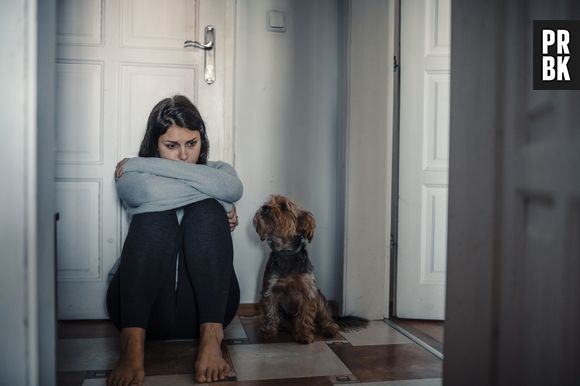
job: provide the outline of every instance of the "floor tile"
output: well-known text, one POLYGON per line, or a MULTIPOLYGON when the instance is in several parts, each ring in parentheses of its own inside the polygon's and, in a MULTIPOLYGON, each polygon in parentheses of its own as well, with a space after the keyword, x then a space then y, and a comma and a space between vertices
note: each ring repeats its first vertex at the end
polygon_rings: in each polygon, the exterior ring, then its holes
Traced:
MULTIPOLYGON (((295 338, 290 331, 280 331, 276 337, 265 339, 259 332, 261 324, 259 316, 253 316, 251 317, 240 317, 241 322, 246 332, 249 343, 255 344, 266 343, 288 343, 295 342, 295 338)), ((346 339, 340 333, 332 338, 326 338, 319 336, 316 337, 315 341, 343 341, 346 339)))
POLYGON ((232 382, 223 382, 213 383, 212 386, 332 386, 333 384, 328 377, 309 377, 307 378, 279 379, 259 380, 242 381, 232 382))
POLYGON ((383 321, 370 321, 368 327, 365 328, 358 331, 348 332, 342 332, 343 337, 354 346, 360 346, 377 345, 414 343, 409 339, 388 325, 383 321))
POLYGON ((171 341, 167 342, 159 341, 154 341, 146 342, 145 349, 145 366, 146 374, 151 375, 163 375, 186 374, 193 375, 193 365, 197 352, 198 343, 190 340, 183 340, 181 341, 171 341))
POLYGON ((112 369, 116 363, 118 358, 118 338, 90 338, 88 339, 59 339, 57 345, 58 358, 57 365, 58 371, 107 370, 112 369))
MULTIPOLYGON (((193 374, 194 370, 193 366, 198 350, 198 341, 170 341, 170 342, 156 341, 146 343, 145 356, 145 367, 147 375, 193 374)), ((223 343, 222 350, 223 357, 233 370, 234 367, 227 346, 223 343)), ((236 376, 232 372, 231 377, 236 376)))
POLYGON ((324 376, 350 374, 351 372, 332 351, 327 344, 320 342, 315 342, 311 344, 303 345, 295 343, 278 343, 243 345, 234 345, 229 348, 238 381, 248 380, 271 379, 324 376))
POLYGON ((358 346, 336 345, 329 346, 348 367, 361 382, 431 378, 442 377, 442 361, 415 344, 393 344, 378 346, 358 346))
POLYGON ((260 335, 260 316, 253 316, 251 317, 240 317, 241 322, 247 335, 249 343, 253 344, 266 343, 289 343, 295 341, 293 336, 288 332, 281 331, 276 337, 266 339, 260 335))
POLYGON ((368 382, 358 383, 357 386, 442 386, 442 378, 430 378, 428 379, 412 379, 408 380, 388 381, 372 382, 368 382))
POLYGON ((232 321, 226 328, 224 331, 224 339, 227 341, 240 341, 237 343, 247 343, 248 338, 241 321, 237 315, 232 321))
MULTIPOLYGON (((181 375, 168 375, 146 376, 145 379, 144 386, 180 386, 203 385, 207 385, 207 383, 203 384, 198 384, 194 383, 192 375, 179 374, 181 375)), ((106 386, 106 378, 100 378, 98 379, 89 379, 85 380, 82 386, 106 386)))
MULTIPOLYGON (((309 378, 279 379, 267 380, 236 381, 232 382, 217 382, 210 384, 213 386, 332 386, 333 384, 328 377, 311 377, 309 378)), ((197 386, 209 385, 207 383, 203 384, 194 383, 190 375, 168 375, 146 376, 144 386, 184 386, 199 385, 197 386)), ((99 379, 89 379, 85 380, 82 386, 106 386, 106 379, 103 378, 99 379)), ((432 385, 423 385, 430 386, 432 385)))
MULTIPOLYGON (((94 339, 60 339, 58 343, 58 351, 59 355, 58 370, 65 371, 112 370, 118 361, 118 338, 96 338, 94 339)), ((193 366, 197 353, 198 342, 191 340, 177 340, 173 341, 150 341, 145 344, 145 370, 148 375, 193 374, 193 366)), ((227 347, 224 343, 222 350, 225 359, 233 367, 227 347)))
POLYGON ((76 320, 72 321, 58 321, 58 338, 62 339, 83 338, 96 338, 117 337, 119 336, 119 332, 110 320, 76 320))
MULTIPOLYGON (((284 379, 262 380, 258 380, 230 382, 217 382, 209 384, 206 383, 202 384, 194 383, 191 376, 180 374, 182 375, 168 375, 146 376, 144 386, 190 386, 194 385, 201 386, 207 385, 216 386, 332 386, 333 384, 328 377, 316 377, 304 378, 284 379)), ((77 385, 82 386, 106 386, 106 378, 100 378, 98 379, 88 379, 77 385)), ((430 385, 420 385, 423 386, 432 386, 430 385)))

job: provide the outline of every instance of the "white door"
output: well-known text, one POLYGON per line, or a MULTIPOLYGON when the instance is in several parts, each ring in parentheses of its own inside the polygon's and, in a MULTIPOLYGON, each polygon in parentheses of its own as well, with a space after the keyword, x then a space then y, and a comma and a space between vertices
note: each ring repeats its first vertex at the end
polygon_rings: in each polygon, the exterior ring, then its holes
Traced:
POLYGON ((59 319, 106 319, 105 300, 108 272, 120 253, 127 230, 127 218, 116 195, 113 173, 117 160, 137 155, 149 112, 159 99, 179 93, 188 96, 198 107, 207 124, 212 159, 231 160, 231 89, 226 60, 232 60, 233 43, 233 3, 227 0, 173 0, 169 1, 119 0, 60 0, 58 4, 57 51, 57 160, 56 183, 57 209, 61 216, 57 226, 57 315, 59 319), (204 50, 183 47, 185 39, 204 42, 204 30, 207 24, 215 26, 215 83, 207 84, 204 79, 204 50))
POLYGON ((396 315, 401 318, 428 319, 444 319, 444 307, 446 264, 448 173, 450 57, 450 0, 403 0, 401 4, 401 48, 400 145, 399 204, 396 315))

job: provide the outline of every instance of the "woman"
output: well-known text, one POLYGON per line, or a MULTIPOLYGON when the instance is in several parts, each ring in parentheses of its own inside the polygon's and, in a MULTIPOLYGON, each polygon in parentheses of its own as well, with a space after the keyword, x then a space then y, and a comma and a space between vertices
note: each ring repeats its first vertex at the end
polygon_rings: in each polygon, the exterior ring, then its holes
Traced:
POLYGON ((225 163, 207 161, 209 146, 204 123, 197 109, 186 97, 179 95, 161 100, 151 111, 138 157, 121 161, 115 172, 117 191, 132 218, 121 256, 119 267, 110 284, 107 295, 107 305, 110 317, 120 331, 121 351, 119 363, 107 380, 108 386, 142 385, 144 380, 144 340, 200 338, 200 346, 194 368, 196 382, 211 382, 225 378, 230 370, 221 353, 220 345, 223 339, 223 328, 229 324, 236 314, 239 303, 239 286, 233 267, 233 251, 231 233, 238 223, 234 203, 242 196, 242 185, 234 169, 225 163))

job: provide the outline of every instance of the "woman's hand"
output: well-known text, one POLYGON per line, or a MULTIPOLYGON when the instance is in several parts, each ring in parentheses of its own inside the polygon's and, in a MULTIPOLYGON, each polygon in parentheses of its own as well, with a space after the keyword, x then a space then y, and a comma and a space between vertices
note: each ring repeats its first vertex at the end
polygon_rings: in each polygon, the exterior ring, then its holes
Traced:
POLYGON ((231 233, 239 223, 238 222, 238 218, 235 206, 232 206, 232 208, 227 214, 228 219, 229 223, 230 231, 231 233))
POLYGON ((115 170, 115 180, 118 180, 123 174, 123 165, 130 159, 126 158, 125 158, 118 162, 118 163, 115 170))

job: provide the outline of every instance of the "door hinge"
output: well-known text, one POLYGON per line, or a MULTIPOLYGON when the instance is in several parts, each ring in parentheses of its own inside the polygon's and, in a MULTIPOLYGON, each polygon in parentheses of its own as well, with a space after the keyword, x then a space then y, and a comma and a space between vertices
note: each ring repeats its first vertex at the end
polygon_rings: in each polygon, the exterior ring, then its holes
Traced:
POLYGON ((397 60, 397 56, 393 56, 393 71, 396 72, 400 65, 398 64, 397 60))
POLYGON ((392 250, 397 248, 397 243, 395 235, 391 234, 390 237, 390 249, 392 250))

